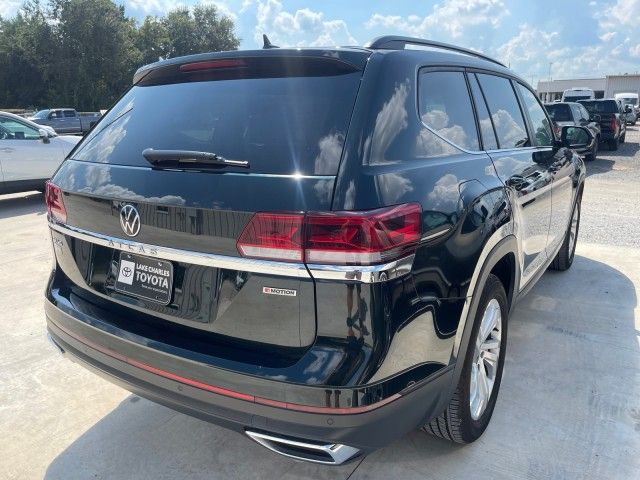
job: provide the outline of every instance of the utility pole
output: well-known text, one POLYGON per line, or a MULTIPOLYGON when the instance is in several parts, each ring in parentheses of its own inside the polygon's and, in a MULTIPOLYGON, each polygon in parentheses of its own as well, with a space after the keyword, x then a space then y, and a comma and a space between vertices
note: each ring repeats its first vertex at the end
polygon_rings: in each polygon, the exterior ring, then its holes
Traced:
POLYGON ((550 82, 552 80, 551 77, 551 69, 554 62, 549 62, 548 78, 550 82))

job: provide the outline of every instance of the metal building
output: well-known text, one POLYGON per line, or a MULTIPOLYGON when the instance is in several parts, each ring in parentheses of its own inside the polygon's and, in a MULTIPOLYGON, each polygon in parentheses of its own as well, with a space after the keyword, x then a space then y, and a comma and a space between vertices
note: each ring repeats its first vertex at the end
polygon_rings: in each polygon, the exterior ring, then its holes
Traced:
POLYGON ((561 99, 564 90, 572 88, 589 88, 593 90, 596 98, 613 98, 614 94, 631 92, 640 93, 640 73, 633 74, 610 75, 600 78, 570 79, 539 81, 537 87, 537 93, 542 102, 550 102, 561 99))

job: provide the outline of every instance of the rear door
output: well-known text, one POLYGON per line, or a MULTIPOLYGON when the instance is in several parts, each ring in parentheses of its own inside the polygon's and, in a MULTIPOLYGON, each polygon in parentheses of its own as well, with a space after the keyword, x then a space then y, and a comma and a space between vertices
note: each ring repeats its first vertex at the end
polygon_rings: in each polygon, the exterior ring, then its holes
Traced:
MULTIPOLYGON (((367 53, 344 58, 340 52, 331 57, 279 53, 170 66, 148 74, 119 101, 85 139, 53 179, 65 191, 66 225, 54 225, 55 233, 66 247, 56 256, 72 287, 90 293, 89 299, 101 298, 141 313, 145 317, 225 336, 230 339, 289 347, 307 347, 315 340, 315 288, 304 264, 293 258, 274 258, 275 253, 265 248, 263 261, 240 257, 236 243, 255 212, 330 211, 334 181, 367 53), (248 167, 176 163, 152 167, 143 154, 146 149, 209 152, 229 160, 248 161, 248 167), (156 274, 156 284, 134 286, 131 273, 149 278, 156 274)), ((300 236, 293 226, 287 238, 269 238, 274 246, 300 236)))
MULTIPOLYGON (((547 253, 552 256, 564 238, 572 211, 573 201, 573 176, 575 169, 573 162, 573 155, 564 148, 553 149, 553 137, 550 126, 550 121, 535 94, 522 84, 517 83, 518 90, 533 133, 535 143, 541 155, 547 155, 548 172, 553 177, 552 190, 552 199, 551 218, 548 239, 547 253)), ((578 125, 581 117, 575 105, 570 105, 574 111, 574 119, 578 125)))
POLYGON ((522 280, 519 284, 524 287, 527 282, 547 259, 546 248, 551 217, 551 194, 552 174, 549 169, 549 148, 537 145, 535 140, 529 137, 525 119, 512 84, 508 78, 482 73, 476 73, 477 78, 487 103, 498 142, 498 149, 488 152, 492 159, 499 177, 515 196, 517 206, 516 221, 520 227, 519 239, 522 253, 521 264, 522 280))
POLYGON ((80 119, 75 110, 71 109, 64 109, 63 112, 63 117, 61 120, 65 133, 80 133, 81 131, 80 119))

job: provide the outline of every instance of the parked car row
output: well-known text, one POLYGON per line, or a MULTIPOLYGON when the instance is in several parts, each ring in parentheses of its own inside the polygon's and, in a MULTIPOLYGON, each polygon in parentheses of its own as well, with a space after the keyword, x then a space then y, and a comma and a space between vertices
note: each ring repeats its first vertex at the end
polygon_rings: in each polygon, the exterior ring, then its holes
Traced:
POLYGON ((582 99, 575 102, 560 102, 546 103, 545 107, 554 124, 554 129, 558 132, 563 125, 577 125, 587 127, 593 135, 596 141, 586 150, 578 151, 579 154, 584 155, 586 160, 595 160, 600 143, 606 143, 610 150, 617 150, 620 143, 624 143, 626 139, 626 125, 630 123, 635 124, 635 115, 630 105, 623 105, 620 100, 612 99, 582 99), (628 115, 633 115, 633 123, 628 120, 628 115))
POLYGON ((80 141, 81 137, 58 135, 52 127, 39 125, 20 116, 0 111, 0 193, 11 193, 20 191, 37 190, 44 191, 45 183, 51 176, 76 144, 80 141))

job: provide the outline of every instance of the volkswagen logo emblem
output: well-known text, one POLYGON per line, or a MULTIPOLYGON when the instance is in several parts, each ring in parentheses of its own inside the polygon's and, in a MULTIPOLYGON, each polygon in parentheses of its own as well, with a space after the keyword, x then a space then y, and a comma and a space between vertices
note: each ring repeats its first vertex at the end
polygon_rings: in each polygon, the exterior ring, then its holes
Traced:
POLYGON ((127 204, 121 208, 120 213, 120 221, 121 227, 124 232, 127 236, 134 237, 139 233, 140 229, 140 217, 138 211, 133 205, 127 204))

